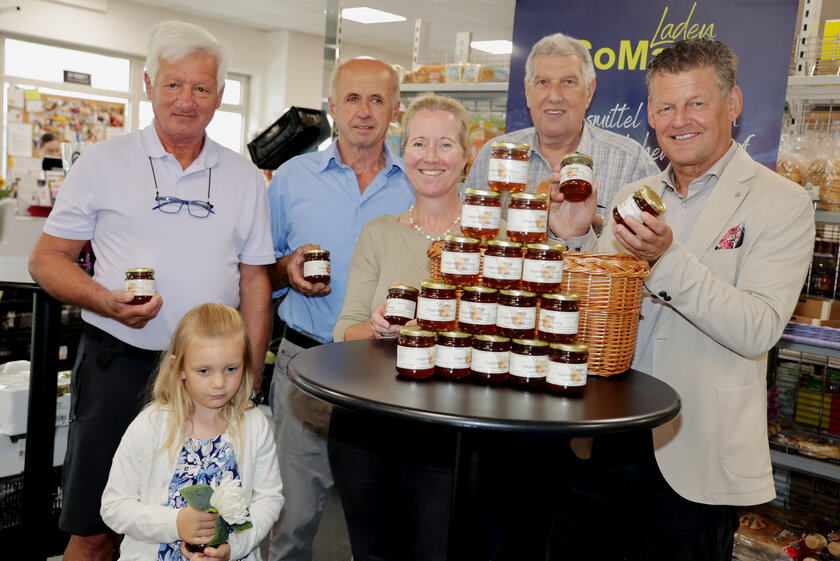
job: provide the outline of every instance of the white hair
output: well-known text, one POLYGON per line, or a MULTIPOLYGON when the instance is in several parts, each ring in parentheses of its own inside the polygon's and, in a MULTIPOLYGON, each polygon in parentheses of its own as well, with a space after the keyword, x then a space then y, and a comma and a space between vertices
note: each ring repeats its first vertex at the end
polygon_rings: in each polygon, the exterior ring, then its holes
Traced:
POLYGON ((595 78, 595 71, 590 51, 581 41, 560 33, 542 37, 533 47, 526 61, 526 83, 530 83, 534 76, 536 56, 541 54, 550 57, 569 55, 575 55, 580 59, 584 83, 588 90, 595 78))
POLYGON ((159 68, 161 59, 171 63, 176 63, 193 54, 203 54, 213 56, 217 62, 217 82, 218 92, 224 85, 229 57, 224 47, 205 29, 194 24, 173 20, 169 20, 157 24, 150 29, 149 35, 147 60, 145 64, 150 81, 154 85, 159 68))

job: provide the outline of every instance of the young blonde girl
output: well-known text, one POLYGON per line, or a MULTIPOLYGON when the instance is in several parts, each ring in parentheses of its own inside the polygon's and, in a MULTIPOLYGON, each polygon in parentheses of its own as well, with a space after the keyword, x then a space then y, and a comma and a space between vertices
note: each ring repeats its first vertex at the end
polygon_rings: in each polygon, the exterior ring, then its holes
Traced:
POLYGON ((167 354, 162 358, 153 391, 153 400, 129 426, 114 457, 108 482, 102 497, 101 517, 115 532, 126 534, 121 546, 121 560, 168 561, 186 559, 260 560, 258 546, 278 517, 283 503, 282 488, 271 427, 265 416, 249 399, 252 389, 251 352, 244 323, 236 309, 217 304, 204 304, 189 311, 178 324, 167 354), (183 543, 206 544, 213 538, 216 515, 188 508, 179 490, 197 483, 213 484, 232 477, 240 480, 247 502, 252 528, 238 533, 231 532, 227 543, 205 549, 204 553, 190 553, 183 543))

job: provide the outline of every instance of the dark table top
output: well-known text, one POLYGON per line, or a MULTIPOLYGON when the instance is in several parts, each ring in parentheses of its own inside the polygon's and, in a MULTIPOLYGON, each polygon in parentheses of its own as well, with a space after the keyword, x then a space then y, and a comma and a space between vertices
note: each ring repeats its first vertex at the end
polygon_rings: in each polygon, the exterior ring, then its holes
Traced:
POLYGON ((398 377, 395 369, 396 340, 363 340, 317 346, 299 353, 289 362, 288 371, 291 380, 304 391, 331 404, 353 410, 464 428, 475 428, 574 436, 581 436, 655 427, 675 417, 680 410, 680 399, 675 390, 660 380, 633 370, 607 378, 590 376, 583 397, 564 397, 545 391, 529 392, 505 386, 485 386, 463 381, 451 381, 434 378, 415 380, 398 377))

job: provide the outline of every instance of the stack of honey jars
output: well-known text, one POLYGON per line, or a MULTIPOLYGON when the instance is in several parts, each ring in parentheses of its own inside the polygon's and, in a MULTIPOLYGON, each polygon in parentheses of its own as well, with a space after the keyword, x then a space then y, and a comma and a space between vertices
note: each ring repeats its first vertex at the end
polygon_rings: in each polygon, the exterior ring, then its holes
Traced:
MULTIPOLYGON (((426 279, 415 293, 417 326, 401 328, 399 340, 397 370, 403 376, 421 378, 434 375, 449 379, 468 378, 476 383, 496 384, 505 383, 528 390, 544 387, 561 394, 580 395, 586 384, 588 347, 577 340, 579 296, 560 292, 563 268, 563 244, 547 242, 549 200, 547 194, 525 193, 529 147, 521 144, 494 143, 488 176, 490 190, 466 189, 461 218, 461 235, 446 235, 440 259, 440 279, 426 279), (502 211, 501 194, 504 190, 511 193, 507 216, 507 240, 498 240, 502 211)), ((390 288, 387 309, 391 309, 391 299, 405 298, 405 286, 395 285, 390 288)))

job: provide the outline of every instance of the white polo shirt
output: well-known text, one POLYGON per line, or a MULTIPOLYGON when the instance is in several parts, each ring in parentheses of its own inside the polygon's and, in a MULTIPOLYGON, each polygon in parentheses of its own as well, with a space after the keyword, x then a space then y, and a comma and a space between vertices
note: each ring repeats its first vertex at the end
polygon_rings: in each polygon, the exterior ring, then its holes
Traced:
POLYGON ((135 329, 86 310, 82 312, 83 320, 136 347, 155 350, 166 349, 177 322, 191 308, 205 302, 221 303, 234 307, 239 305, 239 264, 259 265, 275 263, 266 188, 261 172, 244 157, 215 143, 206 136, 202 152, 186 170, 164 149, 152 124, 145 129, 90 146, 72 167, 59 192, 55 206, 44 226, 44 233, 65 239, 90 240, 96 257, 94 280, 110 290, 125 288, 125 269, 142 267, 155 269, 156 288, 164 300, 160 313, 142 329, 135 329), (178 214, 167 214, 155 209, 155 178, 160 194, 191 200, 206 201, 209 197, 214 213, 205 218, 195 218, 183 207, 178 214))

